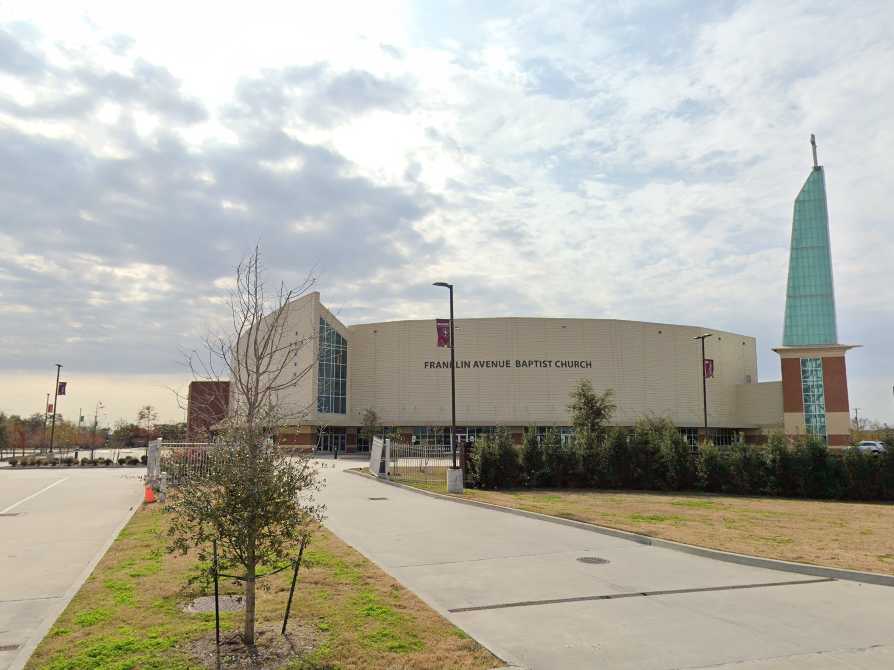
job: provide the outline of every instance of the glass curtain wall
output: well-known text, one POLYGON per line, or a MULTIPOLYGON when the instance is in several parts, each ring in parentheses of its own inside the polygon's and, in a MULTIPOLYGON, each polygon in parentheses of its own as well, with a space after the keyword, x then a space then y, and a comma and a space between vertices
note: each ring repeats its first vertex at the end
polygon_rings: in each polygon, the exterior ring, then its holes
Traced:
POLYGON ((338 414, 346 414, 347 380, 347 342, 331 325, 321 318, 319 324, 319 341, 318 390, 317 409, 319 413, 338 414))

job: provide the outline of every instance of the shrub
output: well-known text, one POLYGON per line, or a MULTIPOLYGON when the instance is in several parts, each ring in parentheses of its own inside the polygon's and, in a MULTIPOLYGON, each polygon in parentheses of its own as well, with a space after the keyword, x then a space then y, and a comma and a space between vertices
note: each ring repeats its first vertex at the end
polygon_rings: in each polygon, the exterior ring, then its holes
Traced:
POLYGON ((545 433, 542 440, 546 478, 546 483, 552 486, 568 486, 573 482, 578 469, 577 464, 576 453, 569 444, 562 444, 561 437, 557 430, 550 428, 545 433))
POLYGON ((599 439, 598 435, 589 430, 585 430, 581 433, 576 432, 570 446, 573 452, 573 459, 579 468, 576 478, 580 486, 595 486, 602 483, 605 468, 604 445, 605 441, 599 439))
POLYGON ((532 426, 524 430, 521 458, 522 467, 527 485, 534 487, 543 485, 545 478, 545 469, 544 454, 541 442, 537 438, 536 428, 532 426))
POLYGON ((814 437, 809 437, 798 442, 795 451, 798 462, 799 478, 799 494, 804 497, 815 498, 824 498, 837 497, 840 489, 836 491, 832 476, 832 471, 827 447, 822 441, 814 437))
POLYGON ((772 495, 793 497, 798 494, 799 488, 798 460, 788 445, 785 436, 780 433, 774 433, 769 437, 766 454, 767 466, 767 492, 772 495))
POLYGON ((126 462, 125 460, 126 465, 133 466, 133 465, 137 465, 141 462, 136 458, 131 456, 126 458, 126 462))
POLYGON ((143 455, 141 455, 139 460, 141 464, 146 465, 147 463, 147 455, 145 454, 143 455))
POLYGON ((605 452, 605 471, 603 478, 605 485, 614 488, 626 488, 632 486, 634 479, 628 434, 624 429, 615 429, 608 436, 605 452))
POLYGON ((74 458, 70 456, 68 456, 61 459, 62 466, 63 465, 67 467, 68 467, 72 466, 75 462, 74 458))
POLYGON ((867 498, 876 499, 881 497, 882 475, 879 461, 881 457, 865 453, 856 448, 850 448, 845 453, 843 460, 843 465, 845 473, 844 496, 851 499, 862 499, 867 498))
POLYGON ((765 492, 767 485, 767 467, 763 452, 758 448, 744 444, 735 444, 724 454, 726 462, 726 477, 722 488, 726 492, 741 494, 757 494, 765 492))
POLYGON ((127 462, 127 458, 125 457, 119 457, 117 460, 118 465, 123 465, 127 462))
POLYGON ((707 492, 721 492, 724 484, 728 477, 728 468, 722 453, 713 443, 708 442, 700 446, 697 469, 699 486, 707 492))
POLYGON ((17 458, 13 457, 8 459, 8 462, 11 467, 16 467, 19 461, 17 458))
POLYGON ((83 466, 93 465, 93 461, 90 459, 86 457, 82 457, 80 460, 80 465, 83 466))
POLYGON ((53 467, 59 465, 60 461, 58 458, 52 456, 46 459, 46 465, 53 467))
POLYGON ((483 436, 476 441, 474 454, 478 476, 478 482, 481 487, 491 489, 511 487, 518 484, 521 472, 521 465, 518 451, 512 443, 511 434, 504 428, 500 428, 494 436, 483 436))
POLYGON ((110 458, 105 458, 103 459, 98 459, 98 462, 102 462, 104 466, 110 466, 113 464, 113 460, 110 458))

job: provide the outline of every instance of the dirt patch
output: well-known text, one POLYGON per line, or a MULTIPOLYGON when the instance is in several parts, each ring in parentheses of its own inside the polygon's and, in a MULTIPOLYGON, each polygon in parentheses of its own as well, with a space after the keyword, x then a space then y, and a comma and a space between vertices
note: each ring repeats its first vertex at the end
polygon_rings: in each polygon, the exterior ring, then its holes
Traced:
MULTIPOLYGON (((239 633, 229 633, 221 637, 221 668, 227 670, 272 670, 280 668, 288 662, 292 662, 313 652, 319 641, 319 635, 312 629, 291 621, 286 636, 281 635, 279 629, 265 628, 256 630, 256 645, 252 647, 245 646, 239 633)), ((210 670, 216 669, 216 648, 214 631, 188 645, 188 651, 194 659, 210 670)))
MULTIPOLYGON (((187 603, 181 610, 188 613, 194 613, 213 612, 215 608, 214 596, 201 596, 187 603)), ((243 596, 231 595, 223 595, 219 597, 219 611, 224 612, 240 611, 244 609, 244 605, 243 596)))

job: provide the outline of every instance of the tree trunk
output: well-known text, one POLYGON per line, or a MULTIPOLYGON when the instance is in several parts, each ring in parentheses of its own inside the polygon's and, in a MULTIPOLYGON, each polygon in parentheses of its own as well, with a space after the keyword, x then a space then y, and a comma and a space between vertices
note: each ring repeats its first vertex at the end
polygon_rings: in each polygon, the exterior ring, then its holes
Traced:
POLYGON ((255 579, 255 566, 251 566, 246 572, 245 589, 244 593, 245 597, 244 625, 243 640, 246 645, 251 646, 255 645, 255 588, 256 584, 255 579))

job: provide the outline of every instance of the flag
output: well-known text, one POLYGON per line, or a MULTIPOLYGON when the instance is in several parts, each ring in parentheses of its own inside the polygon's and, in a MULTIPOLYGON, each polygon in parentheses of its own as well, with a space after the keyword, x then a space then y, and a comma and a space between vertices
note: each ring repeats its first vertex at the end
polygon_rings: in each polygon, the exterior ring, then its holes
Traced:
POLYGON ((67 382, 61 381, 58 384, 58 392, 57 394, 61 396, 66 394, 66 390, 67 382))
POLYGON ((48 414, 53 413, 53 404, 48 404, 47 407, 47 412, 48 414))
POLYGON ((714 359, 704 359, 704 375, 705 379, 714 377, 714 359))
POLYGON ((447 319, 436 319, 437 347, 450 347, 450 321, 447 319))

